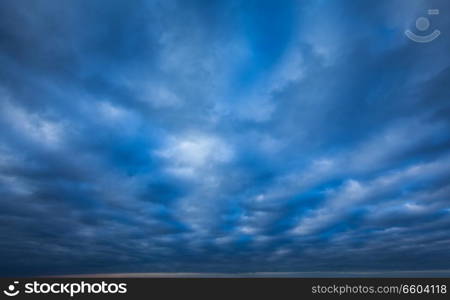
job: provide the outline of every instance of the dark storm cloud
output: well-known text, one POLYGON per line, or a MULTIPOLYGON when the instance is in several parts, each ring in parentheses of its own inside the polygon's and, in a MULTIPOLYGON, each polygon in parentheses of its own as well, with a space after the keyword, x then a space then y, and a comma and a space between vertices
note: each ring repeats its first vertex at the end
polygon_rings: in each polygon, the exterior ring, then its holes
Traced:
POLYGON ((64 2, 44 0, 27 2, 3 1, 0 10, 0 275, 30 275, 123 272, 217 272, 450 270, 449 219, 450 138, 449 107, 450 64, 447 11, 450 7, 445 1, 261 1, 82 1, 64 2), (442 35, 430 44, 413 44, 402 33, 430 8, 439 8, 442 14, 433 18, 433 26, 442 30, 442 35))

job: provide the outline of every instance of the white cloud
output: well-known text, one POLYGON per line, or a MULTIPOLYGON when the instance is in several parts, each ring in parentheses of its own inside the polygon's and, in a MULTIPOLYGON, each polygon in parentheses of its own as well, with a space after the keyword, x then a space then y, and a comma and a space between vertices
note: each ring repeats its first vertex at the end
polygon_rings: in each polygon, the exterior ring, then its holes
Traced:
POLYGON ((161 85, 158 85, 149 83, 142 89, 137 91, 139 97, 143 102, 148 103, 154 108, 165 108, 178 107, 182 105, 183 103, 182 99, 173 91, 161 85))
POLYGON ((4 101, 2 105, 4 111, 3 116, 13 128, 23 136, 24 136, 35 143, 39 144, 43 147, 57 148, 63 140, 64 127, 62 123, 51 120, 35 113, 29 113, 25 110, 15 105, 8 101, 4 101))
POLYGON ((108 121, 115 121, 120 120, 126 118, 129 114, 129 112, 120 107, 109 102, 103 101, 99 102, 98 101, 97 107, 98 105, 98 111, 101 117, 108 121))
POLYGON ((156 155, 160 156, 166 160, 168 164, 167 171, 172 174, 183 177, 195 178, 202 175, 205 176, 213 171, 215 166, 228 163, 233 159, 233 148, 218 137, 204 134, 194 133, 169 138, 164 148, 156 151, 156 155))
MULTIPOLYGON (((327 198, 321 207, 313 211, 307 216, 300 220, 292 231, 293 234, 300 235, 306 235, 314 233, 334 223, 347 214, 354 208, 356 204, 366 203, 372 199, 385 198, 392 192, 398 192, 398 187, 414 181, 420 181, 424 182, 432 178, 439 178, 448 175, 450 168, 450 158, 445 157, 430 163, 418 164, 397 171, 382 175, 372 180, 365 182, 360 182, 353 180, 349 180, 337 189, 328 191, 327 198)), ((405 208, 411 210, 423 209, 424 207, 409 203, 405 203, 405 208)))
POLYGON ((296 227, 291 231, 295 234, 300 235, 306 235, 314 232, 329 224, 329 223, 333 221, 345 211, 350 209, 358 202, 364 200, 366 196, 368 196, 369 189, 361 184, 360 182, 353 180, 347 180, 339 190, 335 191, 328 191, 329 197, 324 206, 312 212, 312 214, 302 219, 296 227))
POLYGON ((422 121, 417 115, 415 118, 405 119, 377 133, 377 135, 367 140, 362 143, 344 159, 347 165, 351 164, 351 168, 355 171, 364 172, 376 169, 385 165, 398 155, 426 144, 438 138, 441 133, 446 130, 446 124, 442 123, 431 123, 422 121), (413 131, 414 136, 410 135, 413 131))

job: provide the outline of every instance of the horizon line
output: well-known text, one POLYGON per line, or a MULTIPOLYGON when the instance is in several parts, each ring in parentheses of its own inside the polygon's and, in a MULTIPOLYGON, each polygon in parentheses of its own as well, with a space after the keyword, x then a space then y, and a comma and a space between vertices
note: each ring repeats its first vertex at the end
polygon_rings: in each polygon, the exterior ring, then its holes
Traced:
POLYGON ((238 272, 234 273, 224 272, 140 272, 118 273, 77 274, 42 276, 39 277, 66 278, 149 278, 259 278, 312 278, 316 277, 320 278, 353 277, 411 277, 422 277, 420 275, 427 277, 431 276, 432 277, 450 277, 450 270, 400 270, 398 271, 320 271, 298 272, 238 272))

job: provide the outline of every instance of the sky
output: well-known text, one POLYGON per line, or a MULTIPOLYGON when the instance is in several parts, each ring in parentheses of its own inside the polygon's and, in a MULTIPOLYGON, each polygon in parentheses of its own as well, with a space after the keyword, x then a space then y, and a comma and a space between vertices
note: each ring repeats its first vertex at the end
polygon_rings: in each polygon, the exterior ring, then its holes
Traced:
POLYGON ((450 1, 370 0, 285 0, 159 1, 41 0, 27 1, 5 0, 0 2, 0 276, 16 276, 150 272, 242 273, 247 272, 367 272, 450 270, 450 1), (406 28, 423 35, 439 28, 441 35, 430 43, 414 43, 403 34, 406 28), (423 34, 414 27, 417 17, 428 16, 432 24, 423 34), (428 9, 440 9, 440 15, 427 16, 428 9))

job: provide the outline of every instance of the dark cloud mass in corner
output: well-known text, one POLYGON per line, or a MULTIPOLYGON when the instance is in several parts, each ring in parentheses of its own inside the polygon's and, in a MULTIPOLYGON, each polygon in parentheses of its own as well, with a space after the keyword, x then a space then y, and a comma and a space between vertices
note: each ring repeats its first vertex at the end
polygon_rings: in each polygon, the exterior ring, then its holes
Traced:
POLYGON ((0 4, 0 276, 10 276, 142 272, 325 272, 450 270, 450 1, 367 0, 311 1, 196 1, 4 0, 0 4), (403 33, 431 8, 440 9, 440 15, 430 16, 431 29, 439 29, 442 35, 429 44, 413 43, 403 33))

